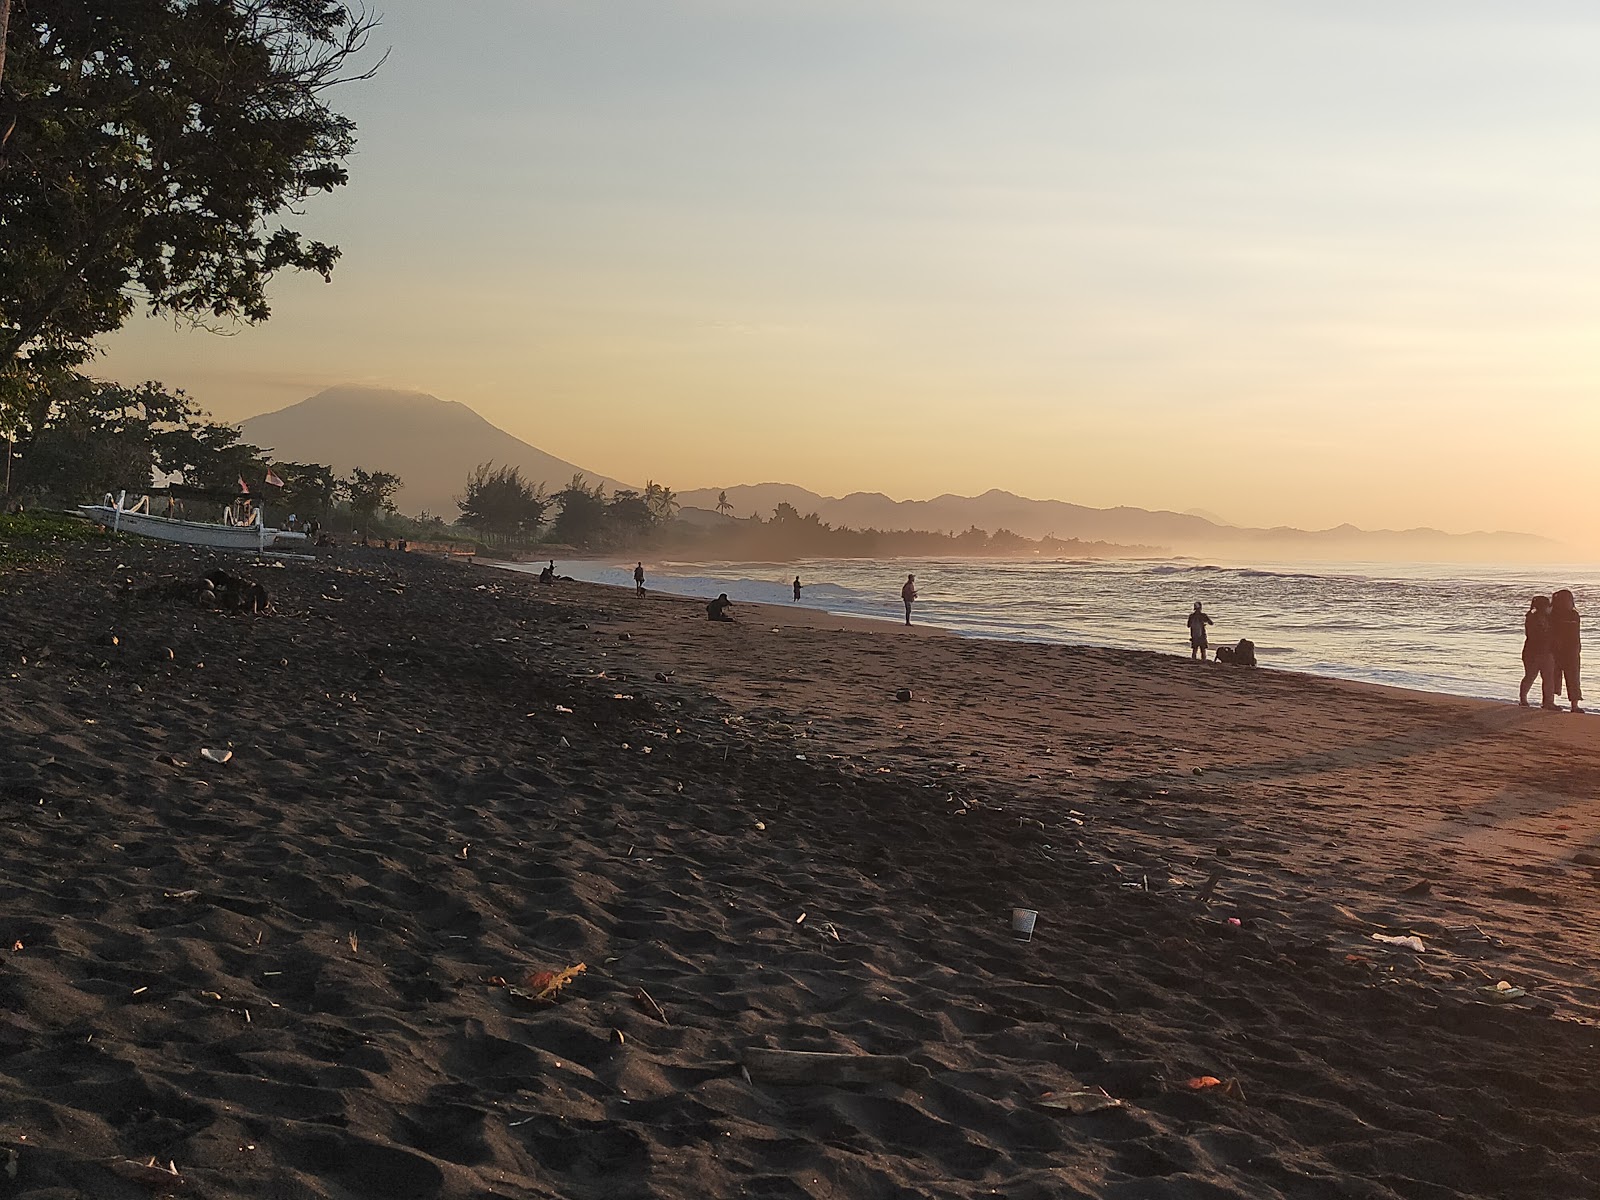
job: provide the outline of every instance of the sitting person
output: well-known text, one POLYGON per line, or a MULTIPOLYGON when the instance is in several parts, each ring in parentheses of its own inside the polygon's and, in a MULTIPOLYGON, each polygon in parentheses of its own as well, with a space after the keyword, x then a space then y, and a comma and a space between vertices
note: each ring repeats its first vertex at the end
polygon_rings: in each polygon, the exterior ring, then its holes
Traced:
POLYGON ((727 614, 727 610, 732 607, 732 603, 724 592, 706 605, 708 620, 732 623, 734 619, 727 614))
POLYGON ((1219 663, 1253 667, 1257 665, 1254 643, 1248 639, 1241 639, 1235 647, 1219 647, 1216 651, 1216 661, 1219 663))
POLYGON ((552 583, 554 579, 554 565, 552 560, 549 565, 541 569, 538 579, 540 584, 547 585, 552 583))

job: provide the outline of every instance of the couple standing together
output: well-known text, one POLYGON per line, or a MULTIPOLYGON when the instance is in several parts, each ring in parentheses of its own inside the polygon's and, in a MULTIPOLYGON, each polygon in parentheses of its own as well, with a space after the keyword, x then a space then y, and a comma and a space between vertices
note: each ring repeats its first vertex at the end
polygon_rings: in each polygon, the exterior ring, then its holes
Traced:
POLYGON ((1558 708, 1554 698, 1560 694, 1564 683, 1572 712, 1579 712, 1582 698, 1579 677, 1581 643, 1579 614, 1571 590, 1562 589, 1549 596, 1534 596, 1525 619, 1525 641, 1522 654, 1525 670, 1519 693, 1519 704, 1528 707, 1528 692, 1536 677, 1542 680, 1542 707, 1550 711, 1558 708))

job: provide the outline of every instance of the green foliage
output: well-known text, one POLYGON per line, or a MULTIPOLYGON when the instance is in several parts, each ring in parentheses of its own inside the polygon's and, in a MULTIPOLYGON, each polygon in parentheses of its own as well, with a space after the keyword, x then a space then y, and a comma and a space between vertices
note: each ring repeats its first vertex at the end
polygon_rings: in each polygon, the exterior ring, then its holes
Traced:
POLYGON ((184 393, 151 381, 132 387, 93 380, 62 368, 26 374, 27 388, 11 393, 12 404, 3 411, 21 457, 15 461, 11 481, 12 493, 49 496, 71 501, 99 498, 104 492, 147 487, 156 472, 180 477, 187 483, 233 488, 240 477, 259 477, 260 451, 241 441, 238 427, 215 423, 184 393))
POLYGON ((354 146, 354 125, 327 105, 327 94, 361 54, 377 18, 329 0, 27 0, 13 5, 4 87, 0 95, 0 225, 5 231, 0 264, 0 371, 15 370, 22 355, 30 372, 82 363, 97 336, 121 326, 140 300, 151 310, 198 321, 259 322, 268 316, 267 282, 280 270, 307 270, 329 277, 339 250, 275 224, 272 218, 346 182, 345 160, 354 146))
POLYGON ((383 471, 369 472, 356 466, 345 479, 338 481, 339 491, 348 502, 353 516, 359 521, 369 523, 380 514, 388 515, 397 512, 393 498, 403 483, 398 475, 383 471))
POLYGON ((87 522, 76 518, 54 513, 21 512, 0 515, 0 566, 47 560, 57 556, 60 544, 101 540, 109 535, 87 522))
POLYGON ((533 485, 523 479, 520 468, 509 466, 494 467, 492 462, 481 464, 468 476, 465 495, 456 503, 461 513, 457 523, 486 533, 507 536, 523 532, 537 532, 551 501, 546 495, 543 483, 533 485))

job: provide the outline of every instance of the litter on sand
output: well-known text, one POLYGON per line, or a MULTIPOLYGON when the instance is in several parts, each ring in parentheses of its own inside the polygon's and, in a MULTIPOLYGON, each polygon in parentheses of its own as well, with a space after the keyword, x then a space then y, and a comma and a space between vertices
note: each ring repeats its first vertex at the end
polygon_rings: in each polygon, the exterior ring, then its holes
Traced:
POLYGON ((211 762, 220 764, 229 762, 233 755, 230 749, 216 750, 209 748, 203 748, 200 752, 202 758, 211 762))
POLYGON ((1037 1102, 1043 1107, 1062 1110, 1075 1115, 1087 1115, 1102 1111, 1124 1107, 1124 1102, 1107 1094, 1102 1090, 1083 1090, 1061 1093, 1046 1093, 1037 1102))
POLYGON ((1503 980, 1491 986, 1484 986, 1478 990, 1495 1000, 1504 1001, 1522 998, 1527 995, 1526 989, 1511 984, 1503 980))
POLYGON ((1421 938, 1415 935, 1389 935, 1373 933, 1369 936, 1374 940, 1385 944, 1408 949, 1421 953, 1425 951, 1425 946, 1421 938))
MULTIPOLYGON (((519 987, 501 982, 511 1000, 521 1005, 529 1007, 541 1006, 553 1003, 558 999, 561 991, 587 969, 586 964, 579 963, 557 972, 543 971, 530 973, 525 980, 525 987, 519 987)), ((501 979, 497 976, 490 981, 501 979)))
POLYGON ((634 1000, 637 1006, 648 1015, 665 1024, 670 1023, 664 1011, 642 986, 635 991, 634 1000))

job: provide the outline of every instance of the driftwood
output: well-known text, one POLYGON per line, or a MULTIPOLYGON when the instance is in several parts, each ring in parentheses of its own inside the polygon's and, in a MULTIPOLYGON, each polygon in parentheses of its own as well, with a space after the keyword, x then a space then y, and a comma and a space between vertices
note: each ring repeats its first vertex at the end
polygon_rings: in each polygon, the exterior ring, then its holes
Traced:
POLYGON ((809 1052, 756 1048, 744 1051, 743 1063, 753 1081, 778 1084, 847 1084, 891 1081, 911 1086, 925 1078, 929 1072, 902 1056, 809 1052))

